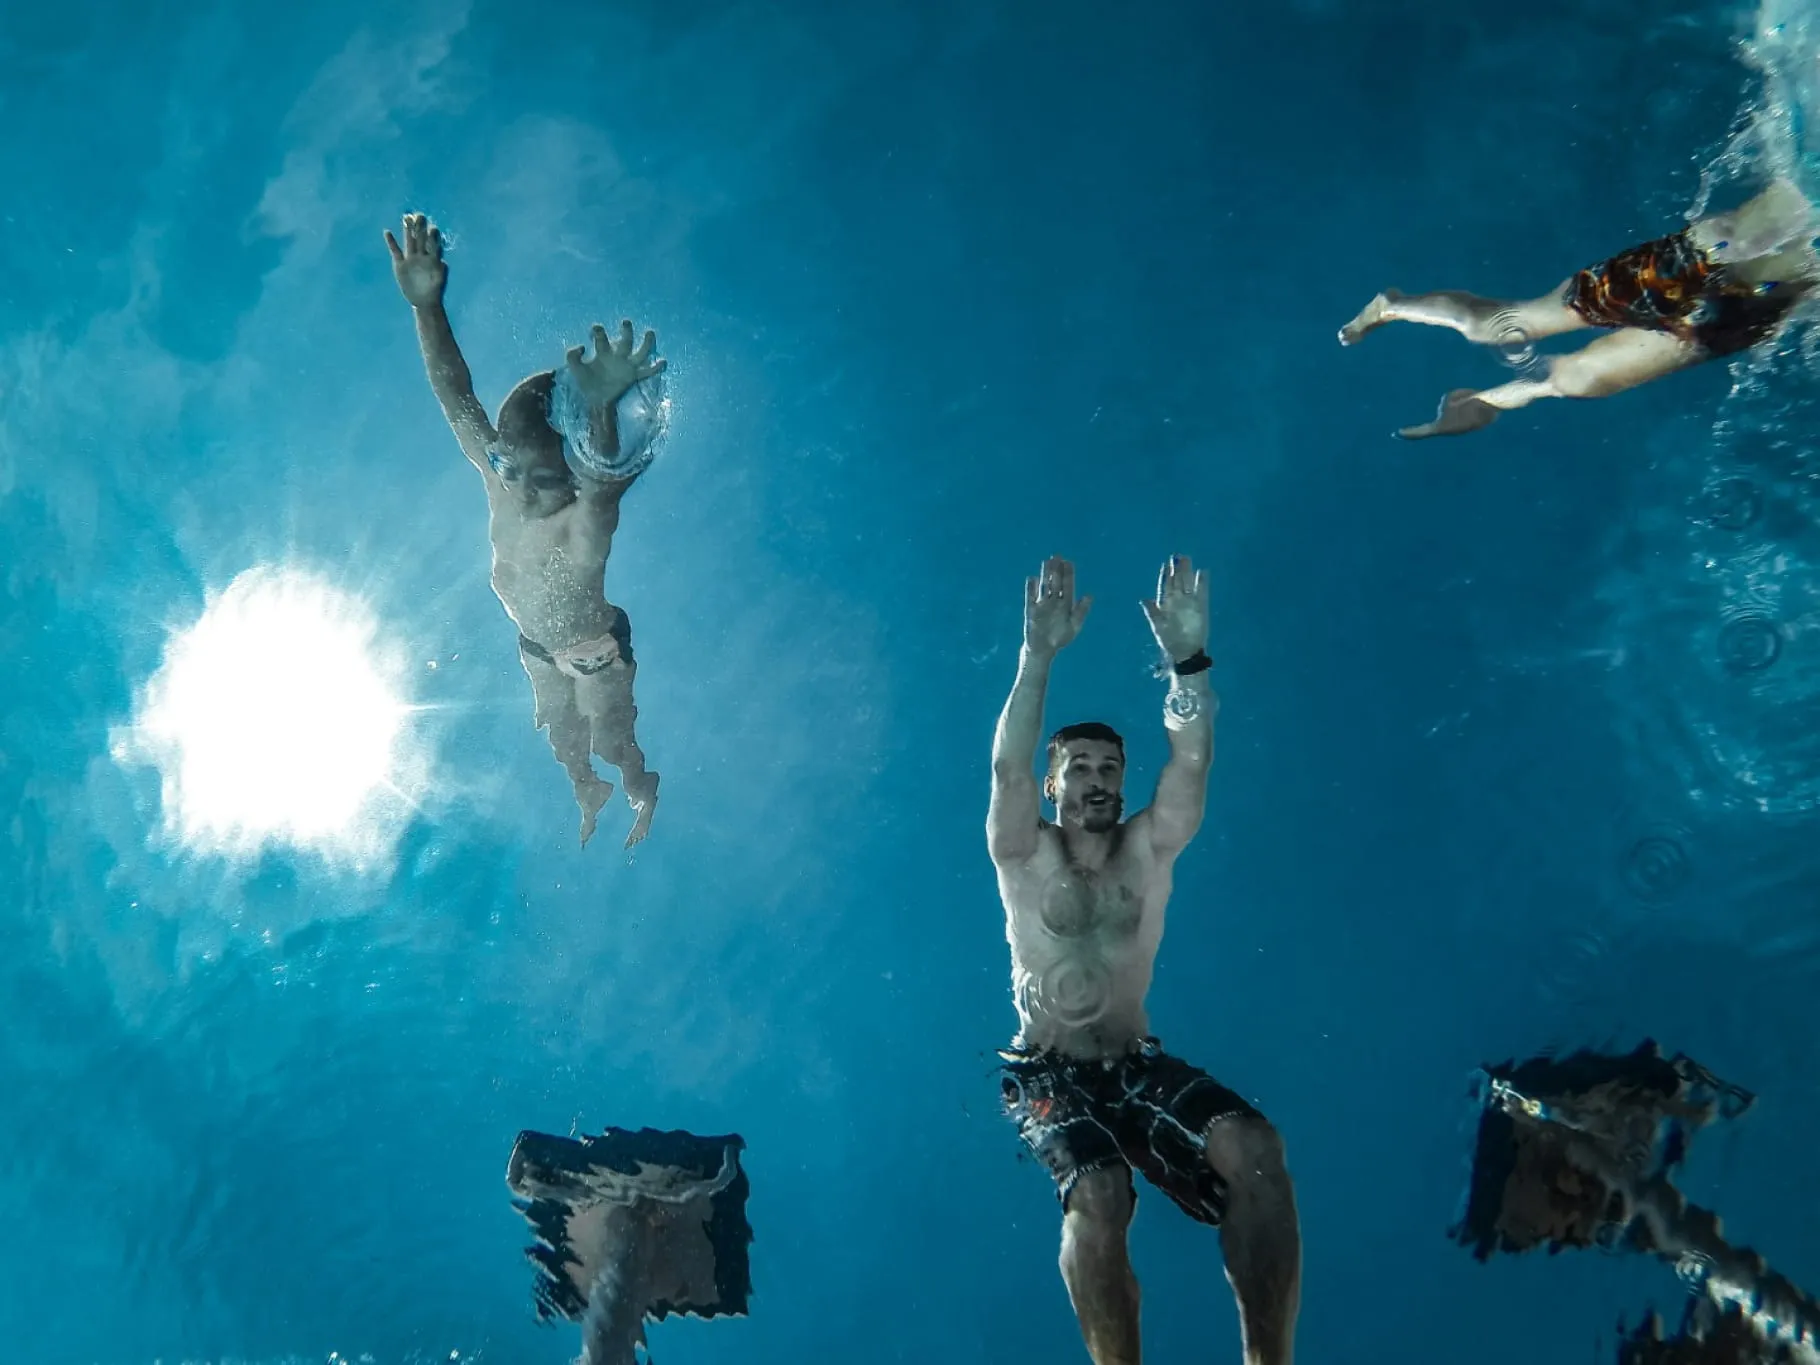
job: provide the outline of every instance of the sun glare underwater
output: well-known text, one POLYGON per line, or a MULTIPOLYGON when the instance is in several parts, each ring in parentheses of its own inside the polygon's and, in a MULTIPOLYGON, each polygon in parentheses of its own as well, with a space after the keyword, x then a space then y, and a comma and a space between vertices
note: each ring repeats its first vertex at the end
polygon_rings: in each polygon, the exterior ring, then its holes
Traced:
POLYGON ((407 697, 408 675, 400 659, 383 647, 381 623, 363 599, 308 571, 286 567, 257 567, 244 572, 209 598, 198 619, 170 630, 162 662, 136 695, 133 718, 113 738, 113 754, 121 763, 153 765, 160 774, 165 831, 185 851, 247 860, 274 848, 288 848, 358 868, 383 861, 428 780, 428 758, 407 697))

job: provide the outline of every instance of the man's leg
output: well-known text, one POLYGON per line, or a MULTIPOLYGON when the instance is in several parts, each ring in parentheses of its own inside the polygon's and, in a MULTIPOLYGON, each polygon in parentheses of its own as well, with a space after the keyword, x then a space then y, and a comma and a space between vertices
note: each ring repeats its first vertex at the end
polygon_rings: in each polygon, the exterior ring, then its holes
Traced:
POLYGON ((1545 378, 1514 380, 1486 391, 1452 390, 1444 397, 1434 421, 1398 430, 1397 436, 1412 440, 1435 436, 1460 434, 1490 425, 1499 412, 1521 408, 1542 397, 1599 398, 1629 389, 1702 361, 1706 355, 1698 346, 1667 333, 1626 327, 1598 338, 1578 351, 1549 358, 1545 378))
POLYGON ((1139 1289, 1128 1255, 1128 1229, 1135 1203, 1128 1171, 1121 1166, 1084 1173, 1070 1190, 1063 1225, 1060 1268, 1088 1350, 1095 1365, 1140 1365, 1139 1289))
POLYGON ((1393 289, 1377 295, 1338 335, 1342 345, 1354 345, 1371 331, 1388 322, 1403 321, 1451 328, 1473 343, 1517 346, 1591 325, 1566 304, 1569 281, 1538 299, 1516 302, 1482 297, 1461 291, 1445 291, 1408 295, 1393 289))
POLYGON ((633 690, 637 664, 620 660, 575 681, 576 703, 587 724, 593 753, 620 770, 622 787, 636 814, 635 824, 626 842, 629 848, 647 835, 657 801, 658 775, 647 768, 645 756, 634 735, 637 712, 633 690))
POLYGON ((534 728, 547 728, 552 751, 568 772, 581 813, 580 840, 584 848, 596 829, 598 813, 612 796, 615 787, 595 774, 590 757, 590 726, 577 705, 577 683, 554 665, 520 650, 521 662, 532 683, 535 701, 534 728))
POLYGON ((1206 1133, 1206 1158, 1227 1185, 1227 1205, 1220 1231, 1227 1276, 1238 1303, 1245 1365, 1290 1365, 1299 1303, 1301 1252, 1299 1224, 1292 1183, 1286 1169, 1282 1140, 1272 1125, 1262 1117, 1238 1116, 1214 1120, 1206 1133))

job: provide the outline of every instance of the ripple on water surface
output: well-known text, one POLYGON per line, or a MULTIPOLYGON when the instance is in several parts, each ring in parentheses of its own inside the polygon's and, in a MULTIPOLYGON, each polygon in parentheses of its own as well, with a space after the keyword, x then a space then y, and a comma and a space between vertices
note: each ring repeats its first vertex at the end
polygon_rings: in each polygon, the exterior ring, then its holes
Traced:
POLYGON ((1643 493, 1658 509, 1630 525, 1623 566, 1604 585, 1618 648, 1630 664, 1611 675, 1625 727, 1644 764, 1663 764, 1699 808, 1738 809, 1794 818, 1820 809, 1820 464, 1814 450, 1762 428, 1722 430, 1718 450, 1663 463, 1656 488, 1643 493))
POLYGON ((1637 512, 1623 529, 1617 563, 1598 590, 1609 617, 1611 652, 1624 663, 1604 674, 1626 758, 1625 787, 1633 804, 1612 821, 1603 915, 1572 962, 1563 958, 1558 987, 1595 1009, 1684 1010, 1698 998, 1701 1016, 1758 1051, 1771 1046, 1769 1018, 1820 972, 1820 923, 1811 912, 1811 889, 1820 872, 1820 539, 1820 445, 1812 444, 1820 403, 1785 393, 1805 386, 1805 376, 1786 376, 1772 385, 1760 375, 1743 379, 1713 433, 1680 431, 1672 454, 1653 463, 1635 493, 1637 512))

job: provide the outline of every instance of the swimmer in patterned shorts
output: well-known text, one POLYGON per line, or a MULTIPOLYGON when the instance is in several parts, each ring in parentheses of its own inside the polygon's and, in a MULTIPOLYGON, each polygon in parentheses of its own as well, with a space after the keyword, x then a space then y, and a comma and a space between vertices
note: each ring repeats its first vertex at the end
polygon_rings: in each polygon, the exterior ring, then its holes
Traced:
POLYGON ((1446 394, 1433 421, 1397 431, 1404 440, 1459 434, 1485 427, 1503 412, 1546 397, 1595 398, 1621 392, 1714 357, 1735 354, 1777 334, 1795 306, 1820 283, 1820 257, 1813 238, 1820 225, 1814 207, 1791 181, 1779 180, 1734 211, 1696 221, 1678 232, 1629 249, 1601 264, 1582 270, 1544 297, 1514 303, 1451 290, 1410 296, 1391 289, 1379 294, 1338 334, 1342 345, 1352 345, 1385 322, 1406 321, 1453 328, 1470 341, 1525 351, 1537 340, 1586 328, 1614 329, 1579 350, 1543 359, 1544 373, 1484 390, 1455 389, 1446 394))
POLYGON ((1033 776, 1050 665, 1079 630, 1089 603, 1075 600, 1073 566, 1052 558, 1026 588, 1024 640, 1017 678, 997 727, 987 834, 1006 916, 1019 1035, 1001 1055, 1004 1105, 1024 1141, 1054 1177, 1063 1212, 1061 1271, 1095 1365, 1134 1365, 1140 1359, 1139 1296, 1126 1245, 1138 1171, 1196 1221, 1218 1227, 1229 1280, 1237 1299, 1246 1365, 1290 1365, 1299 1301, 1301 1236, 1281 1138, 1257 1110, 1202 1071, 1168 1054, 1150 1037, 1145 1007, 1176 861, 1202 822, 1217 697, 1208 686, 1207 595, 1200 577, 1183 557, 1165 564, 1155 599, 1142 604, 1172 679, 1163 714, 1171 752, 1150 807, 1122 821, 1123 741, 1098 722, 1066 726, 1051 737, 1042 787, 1033 776), (1044 796, 1055 805, 1055 821, 1042 818, 1044 796))

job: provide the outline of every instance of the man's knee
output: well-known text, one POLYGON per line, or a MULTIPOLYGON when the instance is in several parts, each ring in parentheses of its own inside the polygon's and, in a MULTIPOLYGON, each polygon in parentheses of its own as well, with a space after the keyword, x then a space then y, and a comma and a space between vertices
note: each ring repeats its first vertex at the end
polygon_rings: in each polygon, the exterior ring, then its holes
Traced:
POLYGON ((1206 1153, 1209 1164, 1231 1185, 1250 1179, 1276 1179, 1286 1176, 1285 1148, 1280 1134, 1268 1120, 1256 1115, 1240 1115, 1215 1120, 1208 1128, 1206 1136, 1206 1153))

